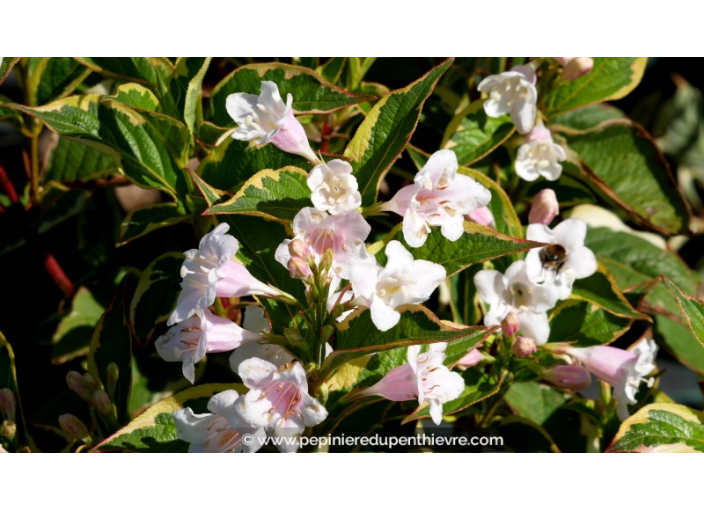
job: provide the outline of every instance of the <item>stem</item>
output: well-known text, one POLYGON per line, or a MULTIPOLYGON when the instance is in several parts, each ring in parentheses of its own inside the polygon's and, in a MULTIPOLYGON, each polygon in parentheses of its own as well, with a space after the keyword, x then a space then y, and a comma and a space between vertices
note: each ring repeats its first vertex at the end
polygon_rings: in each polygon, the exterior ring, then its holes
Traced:
POLYGON ((52 279, 62 291, 67 299, 68 298, 72 297, 75 291, 74 285, 65 273, 54 256, 50 252, 46 251, 44 253, 44 265, 52 279))
POLYGON ((37 202, 39 198, 39 158, 39 132, 31 138, 31 194, 35 202, 37 202))
POLYGON ((0 163, 0 182, 6 193, 11 203, 19 203, 19 197, 14 186, 12 182, 9 178, 6 172, 4 167, 0 163))
POLYGON ((479 425, 479 428, 485 428, 489 423, 499 404, 508 390, 510 385, 507 379, 508 372, 503 369, 499 383, 500 389, 495 395, 490 398, 487 409, 483 418, 479 425))
POLYGON ((332 132, 331 121, 331 115, 328 115, 325 120, 322 126, 321 139, 320 147, 320 151, 325 153, 329 152, 330 138, 332 132))

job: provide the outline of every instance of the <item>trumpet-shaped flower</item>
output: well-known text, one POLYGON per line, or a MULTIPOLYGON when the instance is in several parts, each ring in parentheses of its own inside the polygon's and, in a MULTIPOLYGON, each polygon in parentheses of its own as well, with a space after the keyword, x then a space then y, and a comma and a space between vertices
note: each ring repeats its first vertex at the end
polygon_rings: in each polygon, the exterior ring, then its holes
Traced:
POLYGON ((266 434, 263 428, 250 426, 239 417, 235 410, 235 402, 240 398, 236 390, 227 390, 211 397, 207 406, 209 413, 196 414, 189 408, 177 410, 172 414, 176 426, 178 438, 190 444, 188 453, 253 453, 260 449, 264 442, 266 434))
POLYGON ((156 340, 155 345, 157 351, 162 358, 167 361, 181 361, 183 375, 193 384, 195 376, 195 370, 194 365, 204 357, 207 352, 215 353, 231 351, 246 342, 259 340, 261 335, 246 330, 229 320, 215 315, 206 309, 198 309, 195 315, 173 326, 163 335, 156 340))
POLYGON ((358 184, 356 179, 352 174, 352 166, 344 160, 333 160, 325 164, 317 165, 311 170, 307 182, 312 193, 311 200, 317 210, 327 212, 333 215, 343 214, 356 209, 361 206, 361 195, 358 190, 358 184))
POLYGON ((248 295, 262 295, 273 298, 290 297, 284 293, 254 278, 242 264, 233 259, 239 248, 239 242, 232 236, 226 234, 230 226, 222 223, 202 238, 198 249, 185 252, 186 259, 181 267, 182 289, 175 308, 166 325, 171 325, 189 318, 200 309, 205 309, 213 304, 216 297, 240 297, 248 295))
POLYGON ((494 270, 481 270, 475 276, 474 281, 481 299, 490 307, 484 318, 484 325, 500 325, 505 318, 512 312, 518 317, 519 325, 519 331, 522 335, 533 339, 538 346, 547 342, 550 330, 546 311, 553 307, 557 300, 557 290, 551 286, 540 286, 533 283, 529 278, 527 272, 527 264, 523 261, 517 261, 512 264, 504 274, 494 270))
POLYGON ((283 151, 299 155, 313 162, 317 162, 318 158, 310 147, 304 128, 294 116, 292 106, 293 98, 291 94, 287 95, 286 103, 283 102, 276 83, 264 80, 261 84, 261 92, 259 96, 245 93, 235 93, 228 96, 226 100, 226 108, 228 113, 238 125, 231 137, 244 141, 255 140, 258 145, 263 145, 270 142, 283 151))
POLYGON ((470 177, 457 173, 458 167, 457 157, 452 150, 440 150, 433 154, 415 178, 413 184, 403 188, 388 202, 382 206, 382 210, 391 211, 403 216, 403 231, 405 241, 412 247, 419 247, 424 244, 430 232, 431 226, 439 226, 443 236, 452 241, 459 239, 464 232, 464 224, 465 216, 487 205, 491 199, 491 192, 470 177))
POLYGON ((465 386, 463 378, 458 374, 449 370, 443 363, 445 359, 445 343, 431 344, 428 350, 421 354, 419 345, 408 347, 407 356, 408 363, 397 367, 388 372, 377 384, 360 392, 360 396, 368 396, 377 395, 393 401, 402 401, 418 399, 419 405, 428 402, 432 420, 438 426, 442 419, 443 404, 459 397, 465 386))
MULTIPOLYGON (((292 362, 294 358, 282 347, 276 344, 268 343, 261 341, 252 341, 244 344, 237 348, 231 355, 229 360, 231 369, 237 374, 239 366, 243 361, 252 358, 259 358, 268 361, 277 366, 292 362)), ((245 308, 243 323, 244 330, 260 333, 270 332, 269 321, 265 318, 263 308, 256 306, 249 306, 245 308)))
POLYGON ((279 367, 267 361, 255 357, 241 362, 237 372, 243 382, 250 390, 245 396, 237 401, 235 407, 239 415, 249 424, 254 427, 264 427, 269 434, 278 437, 294 438, 291 444, 284 440, 277 446, 281 451, 288 452, 296 451, 300 445, 294 439, 300 437, 306 426, 314 426, 324 421, 328 414, 325 408, 314 398, 308 394, 308 386, 305 371, 299 362, 293 362, 279 367))
POLYGON ((312 208, 303 208, 295 217, 293 222, 294 240, 285 240, 276 250, 275 259, 287 268, 291 257, 290 244, 297 239, 303 241, 308 247, 317 263, 328 249, 332 252, 332 268, 334 275, 344 279, 349 279, 351 267, 356 263, 370 258, 365 249, 364 241, 371 231, 371 227, 358 211, 354 210, 345 214, 335 215, 330 215, 312 208))
POLYGON ((527 181, 535 181, 540 175, 550 181, 554 181, 558 179, 563 171, 560 162, 566 160, 566 154, 564 148, 553 141, 550 131, 542 125, 538 125, 525 137, 524 144, 520 146, 515 164, 516 172, 521 178, 527 181))
POLYGON ((443 266, 424 260, 415 260, 399 241, 390 241, 385 250, 388 260, 385 267, 368 264, 357 264, 352 269, 350 279, 355 296, 360 296, 367 300, 373 322, 380 331, 388 331, 400 321, 400 314, 396 309, 403 305, 421 303, 429 298, 432 293, 446 277, 446 272, 443 266))
POLYGON ((565 354, 581 363, 594 375, 614 388, 614 397, 618 404, 617 411, 620 419, 625 420, 628 416, 628 404, 637 404, 636 395, 640 385, 643 381, 650 387, 654 382, 654 377, 647 378, 655 369, 654 362, 658 348, 654 340, 650 339, 643 339, 633 348, 629 351, 609 346, 596 346, 584 348, 578 348, 569 346, 558 348, 557 352, 565 354))
POLYGON ((527 133, 534 125, 536 114, 537 90, 535 86, 536 76, 534 68, 530 65, 515 66, 509 71, 496 75, 489 76, 480 82, 477 90, 489 94, 483 105, 486 113, 489 117, 499 117, 505 114, 509 114, 519 133, 527 133))
POLYGON ((567 299, 571 293, 574 280, 590 276, 597 271, 597 262, 593 252, 584 245, 587 229, 587 225, 583 220, 575 218, 563 221, 552 229, 542 224, 530 224, 527 230, 527 239, 544 243, 549 246, 542 248, 536 248, 530 251, 526 257, 527 272, 531 281, 542 286, 554 286, 557 290, 559 299, 567 299))

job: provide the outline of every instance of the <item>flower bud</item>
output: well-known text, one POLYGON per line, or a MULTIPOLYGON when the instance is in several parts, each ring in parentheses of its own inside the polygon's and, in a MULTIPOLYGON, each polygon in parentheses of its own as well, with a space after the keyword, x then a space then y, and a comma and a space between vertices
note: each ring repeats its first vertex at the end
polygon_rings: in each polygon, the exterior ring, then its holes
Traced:
POLYGON ((305 340, 298 330, 291 328, 285 328, 284 331, 284 335, 285 337, 291 345, 300 347, 305 345, 305 340))
POLYGON ((333 261, 333 251, 329 249, 324 252, 318 265, 320 273, 326 273, 331 269, 333 261))
POLYGON ((113 362, 108 364, 106 371, 106 384, 107 390, 110 395, 114 395, 116 384, 119 377, 119 367, 113 362))
POLYGON ((16 418, 16 398, 13 392, 8 388, 0 389, 0 412, 5 420, 10 422, 14 422, 16 418))
POLYGON ((83 442, 89 444, 91 441, 90 435, 86 426, 80 419, 73 415, 68 413, 60 416, 59 421, 60 426, 63 431, 72 438, 83 442))
POLYGON ((106 392, 102 389, 98 389, 93 393, 92 398, 92 403, 101 415, 110 416, 113 414, 113 409, 112 404, 110 398, 106 392))
POLYGON ((292 257, 299 257, 308 262, 311 258, 311 254, 308 247, 302 240, 298 239, 294 239, 289 243, 288 248, 289 252, 292 257))
POLYGON ((513 353, 517 356, 521 358, 525 358, 530 356, 536 352, 537 348, 534 340, 531 338, 520 336, 518 336, 515 341, 512 348, 513 353))
POLYGON ((303 280, 307 278, 312 274, 311 269, 308 263, 302 258, 297 256, 292 256, 288 263, 288 269, 290 273, 291 278, 303 280))
POLYGON ((321 337, 321 341, 324 343, 328 341, 334 332, 336 328, 332 325, 326 325, 322 328, 321 337))
POLYGON ((483 357, 481 352, 476 348, 470 351, 465 355, 458 361, 456 366, 461 370, 465 370, 476 365, 482 361, 483 357))
POLYGON ((518 331, 520 327, 520 324, 518 316, 515 312, 510 312, 504 319, 501 323, 502 331, 505 337, 509 337, 514 336, 518 331))
POLYGON ((476 209, 472 211, 467 215, 470 220, 478 224, 495 228, 495 220, 492 212, 488 209, 489 208, 485 206, 476 209))
POLYGON ((574 57, 565 64, 562 75, 564 79, 570 81, 583 76, 589 73, 593 67, 594 63, 592 57, 574 57))
POLYGON ((577 365, 558 365, 548 369, 543 372, 543 378, 550 383, 560 388, 575 391, 583 389, 589 386, 591 382, 591 376, 589 372, 585 367, 577 365))
POLYGON ((559 213, 559 206, 555 192, 551 189, 546 188, 540 191, 535 197, 528 216, 529 224, 538 224, 549 225, 559 213))
POLYGON ((75 371, 69 371, 66 377, 67 386, 72 390, 82 399, 87 402, 91 401, 93 392, 94 390, 81 374, 75 371))

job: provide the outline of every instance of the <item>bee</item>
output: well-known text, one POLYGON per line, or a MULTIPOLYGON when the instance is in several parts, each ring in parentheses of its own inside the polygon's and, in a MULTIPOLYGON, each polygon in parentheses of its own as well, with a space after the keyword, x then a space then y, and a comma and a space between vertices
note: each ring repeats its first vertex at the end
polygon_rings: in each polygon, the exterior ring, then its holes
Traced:
POLYGON ((564 265, 566 257, 566 251, 563 246, 556 244, 552 244, 540 250, 539 255, 543 270, 552 270, 557 274, 564 265))

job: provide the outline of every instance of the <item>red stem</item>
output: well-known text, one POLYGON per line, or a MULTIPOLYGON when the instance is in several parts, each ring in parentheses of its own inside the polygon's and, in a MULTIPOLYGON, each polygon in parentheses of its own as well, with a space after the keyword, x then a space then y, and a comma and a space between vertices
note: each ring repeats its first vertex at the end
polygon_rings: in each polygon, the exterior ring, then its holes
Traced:
POLYGON ((330 136, 332 132, 332 128, 331 126, 329 117, 326 118, 322 126, 321 138, 320 151, 324 153, 328 153, 329 151, 330 140, 330 136))
POLYGON ((74 295, 75 290, 74 286, 63 270, 54 256, 50 252, 46 251, 44 253, 44 265, 52 279, 62 291, 67 299, 74 295))
POLYGON ((0 164, 0 181, 9 199, 13 203, 19 203, 19 197, 12 182, 9 178, 2 164, 0 164))

